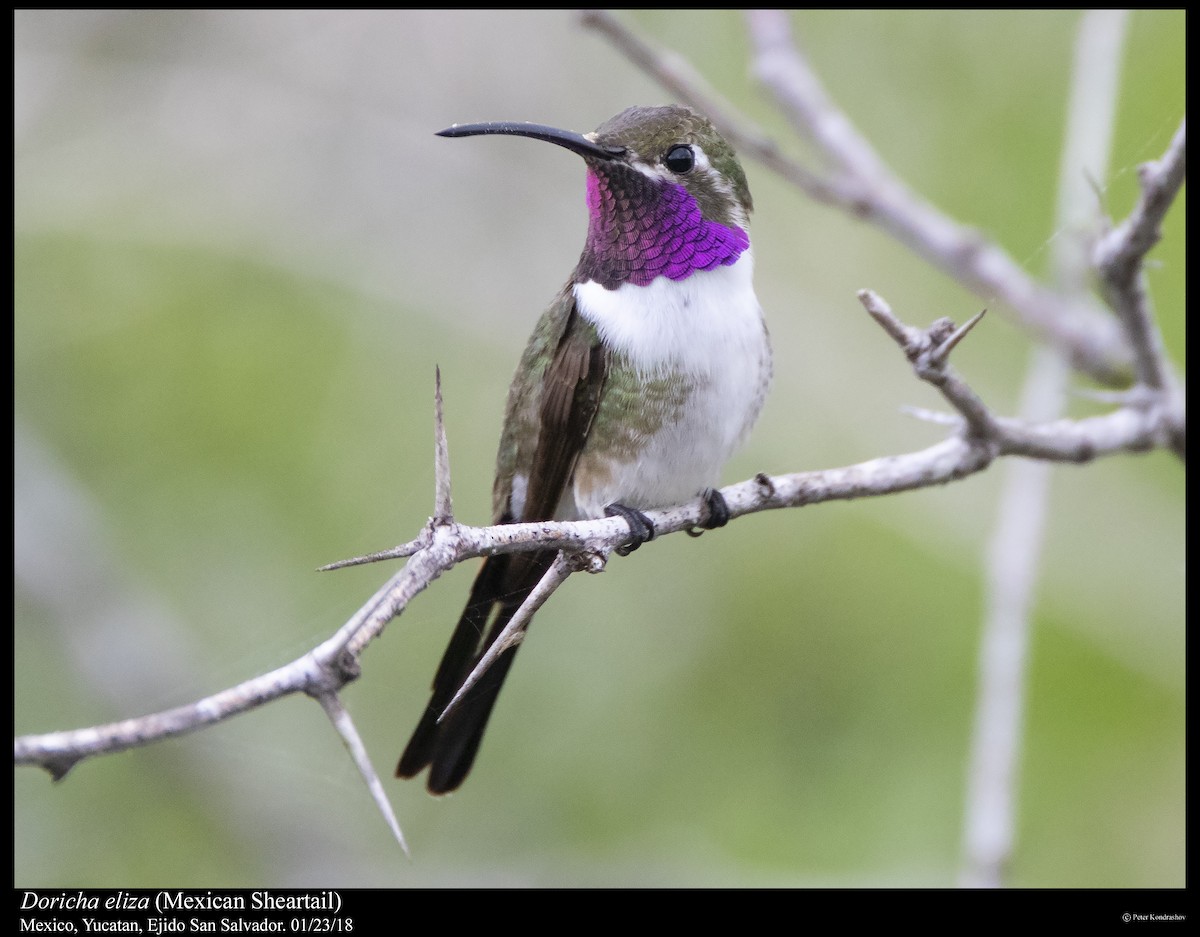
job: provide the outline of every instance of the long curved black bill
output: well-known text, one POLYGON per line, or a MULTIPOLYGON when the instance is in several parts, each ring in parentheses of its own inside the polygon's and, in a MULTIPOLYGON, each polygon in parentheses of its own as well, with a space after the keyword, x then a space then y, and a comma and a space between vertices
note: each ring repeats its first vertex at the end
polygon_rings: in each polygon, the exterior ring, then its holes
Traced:
POLYGON ((553 143, 566 148, 582 156, 608 160, 620 158, 626 151, 624 147, 609 147, 596 144, 581 134, 534 123, 498 121, 469 124, 456 124, 436 134, 445 137, 460 137, 489 134, 522 136, 553 143))

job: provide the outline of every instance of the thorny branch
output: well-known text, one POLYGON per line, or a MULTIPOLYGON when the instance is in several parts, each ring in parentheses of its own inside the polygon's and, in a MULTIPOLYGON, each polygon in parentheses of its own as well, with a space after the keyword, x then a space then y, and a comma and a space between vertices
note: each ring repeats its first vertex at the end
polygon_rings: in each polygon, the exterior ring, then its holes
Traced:
MULTIPOLYGON (((924 330, 902 323, 879 296, 866 289, 858 294, 865 309, 905 353, 918 378, 936 387, 955 413, 929 417, 953 429, 946 439, 925 449, 831 469, 757 477, 721 489, 732 518, 763 511, 896 493, 951 482, 983 470, 1001 456, 1080 464, 1100 456, 1169 447, 1182 456, 1185 424, 1182 394, 1167 363, 1142 281, 1142 263, 1184 178, 1185 129, 1182 125, 1163 159, 1142 168, 1143 198, 1130 217, 1096 244, 1094 259, 1123 328, 1119 329, 1097 307, 1065 301, 1027 276, 1001 248, 945 217, 907 191, 831 103, 791 41, 786 16, 771 10, 748 15, 760 79, 774 91, 782 111, 824 152, 833 168, 823 176, 782 155, 776 145, 713 97, 681 58, 658 53, 606 13, 587 12, 584 22, 606 34, 630 59, 670 88, 679 99, 709 113, 740 151, 761 161, 814 198, 880 224, 934 264, 985 295, 1001 297, 1030 331, 1065 351, 1077 368, 1100 381, 1119 383, 1131 360, 1140 386, 1114 398, 1119 405, 1105 415, 1037 424, 995 415, 949 364, 949 354, 981 320, 982 311, 959 327, 942 318, 924 330)), ((302 692, 319 700, 342 735, 398 840, 404 843, 386 797, 337 693, 359 675, 359 659, 368 644, 442 573, 467 560, 496 553, 558 548, 562 553, 531 599, 541 603, 576 570, 601 571, 610 553, 628 538, 627 522, 619 518, 477 527, 463 525, 453 519, 439 376, 435 399, 436 494, 434 515, 416 539, 386 551, 333 564, 325 569, 392 558, 408 560, 349 621, 320 646, 278 669, 185 706, 108 725, 16 738, 14 763, 42 766, 57 780, 84 758, 122 751, 200 729, 292 693, 302 692)), ((701 501, 645 512, 661 537, 702 523, 706 505, 701 501)), ((505 638, 515 644, 533 605, 505 638)))
MULTIPOLYGON (((14 748, 15 763, 42 765, 58 779, 85 757, 121 751, 198 729, 286 695, 301 691, 316 697, 335 692, 358 676, 358 659, 368 643, 440 575, 465 560, 497 553, 531 551, 552 547, 581 558, 575 565, 597 573, 610 553, 628 539, 629 529, 622 518, 569 522, 545 522, 476 527, 460 524, 446 515, 433 518, 417 538, 395 548, 326 567, 408 557, 408 562, 337 632, 319 647, 281 668, 194 703, 154 715, 91 728, 17 738, 14 748)), ((1163 411, 1130 405, 1096 417, 1037 425, 993 415, 948 362, 948 353, 979 320, 978 315, 957 329, 943 318, 924 331, 902 323, 879 296, 863 290, 859 299, 911 361, 917 376, 936 387, 960 416, 951 437, 925 449, 826 470, 757 477, 721 489, 732 518, 768 510, 891 494, 954 481, 983 470, 998 457, 1014 455, 1060 462, 1084 462, 1101 455, 1143 451, 1162 445, 1169 431, 1163 411)), ((700 525, 707 509, 702 499, 682 505, 645 512, 660 537, 700 525)), ((449 492, 448 477, 438 481, 438 492, 449 492)), ((449 472, 443 460, 439 472, 449 472)))

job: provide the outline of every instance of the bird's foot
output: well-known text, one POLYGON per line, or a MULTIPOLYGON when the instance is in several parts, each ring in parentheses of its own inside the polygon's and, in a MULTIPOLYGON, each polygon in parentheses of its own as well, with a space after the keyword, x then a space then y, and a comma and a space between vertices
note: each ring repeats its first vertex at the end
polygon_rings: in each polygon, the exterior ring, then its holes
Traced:
POLYGON ((617 503, 607 505, 604 512, 606 516, 614 516, 623 518, 629 526, 631 535, 631 541, 616 548, 617 555, 626 556, 648 541, 654 539, 656 532, 653 524, 647 516, 639 510, 617 503))
POLYGON ((686 531, 690 536, 697 537, 707 530, 725 526, 731 517, 727 503, 718 489, 708 488, 701 494, 707 509, 707 515, 699 525, 690 528, 686 531))

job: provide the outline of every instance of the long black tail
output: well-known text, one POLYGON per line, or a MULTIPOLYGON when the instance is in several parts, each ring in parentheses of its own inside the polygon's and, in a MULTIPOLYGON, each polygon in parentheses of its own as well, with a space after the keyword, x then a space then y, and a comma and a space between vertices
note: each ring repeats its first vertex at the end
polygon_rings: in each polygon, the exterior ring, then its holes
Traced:
POLYGON ((468 600, 434 678, 431 699, 397 765, 396 776, 409 779, 430 765, 427 787, 431 794, 442 794, 458 789, 472 767, 490 714, 519 645, 512 646, 496 660, 446 719, 439 723, 440 716, 486 651, 495 641, 553 561, 554 551, 527 554, 501 554, 487 558, 476 578, 468 600))

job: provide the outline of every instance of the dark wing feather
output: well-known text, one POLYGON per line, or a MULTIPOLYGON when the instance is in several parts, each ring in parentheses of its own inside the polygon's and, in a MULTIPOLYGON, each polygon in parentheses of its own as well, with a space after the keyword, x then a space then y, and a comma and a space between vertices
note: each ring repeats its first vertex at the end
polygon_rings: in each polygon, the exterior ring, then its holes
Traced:
MULTIPOLYGON (((502 653, 448 717, 439 724, 438 719, 465 680, 552 563, 556 551, 541 551, 532 553, 500 554, 487 558, 475 580, 469 598, 435 676, 430 701, 395 771, 399 777, 411 777, 430 764, 429 791, 438 795, 458 788, 471 768, 493 706, 519 644, 502 653)), ((594 328, 571 307, 562 335, 544 374, 538 410, 538 434, 531 465, 523 466, 529 478, 521 517, 504 514, 499 522, 552 520, 574 472, 574 468, 600 404, 609 362, 594 328)))

